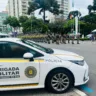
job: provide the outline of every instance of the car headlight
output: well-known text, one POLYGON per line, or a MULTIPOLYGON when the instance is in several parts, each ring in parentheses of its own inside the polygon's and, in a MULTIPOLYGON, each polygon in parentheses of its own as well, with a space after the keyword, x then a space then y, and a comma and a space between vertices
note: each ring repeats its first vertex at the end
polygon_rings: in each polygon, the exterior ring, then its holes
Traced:
POLYGON ((84 64, 84 60, 77 61, 73 60, 70 60, 70 62, 75 63, 75 64, 83 66, 84 64))

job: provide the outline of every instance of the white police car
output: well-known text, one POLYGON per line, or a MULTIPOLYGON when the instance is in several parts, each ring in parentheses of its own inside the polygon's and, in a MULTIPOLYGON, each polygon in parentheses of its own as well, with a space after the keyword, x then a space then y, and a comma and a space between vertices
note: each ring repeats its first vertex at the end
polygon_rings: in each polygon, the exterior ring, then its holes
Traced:
POLYGON ((44 87, 48 90, 55 93, 62 93, 68 90, 73 86, 81 85, 87 83, 89 79, 88 72, 88 66, 84 60, 84 58, 74 53, 61 50, 45 48, 37 44, 32 41, 28 40, 24 40, 16 38, 4 38, 0 39, 0 91, 8 90, 12 90, 29 89, 44 88, 44 87))

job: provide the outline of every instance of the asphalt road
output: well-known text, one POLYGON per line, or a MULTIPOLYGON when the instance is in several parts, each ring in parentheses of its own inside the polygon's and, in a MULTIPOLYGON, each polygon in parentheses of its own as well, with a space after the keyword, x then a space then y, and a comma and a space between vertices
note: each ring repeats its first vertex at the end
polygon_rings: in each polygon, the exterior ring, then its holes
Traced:
POLYGON ((0 96, 81 96, 71 90, 69 92, 62 94, 54 94, 50 93, 43 89, 35 89, 33 90, 24 90, 14 91, 10 91, 0 92, 0 96))
POLYGON ((54 44, 50 44, 48 45, 44 44, 42 45, 47 46, 51 48, 55 48, 65 50, 74 52, 81 55, 85 57, 85 59, 87 62, 89 66, 89 74, 90 78, 89 82, 85 85, 76 87, 81 90, 87 94, 89 95, 87 96, 96 96, 96 42, 92 43, 90 40, 89 42, 83 41, 85 42, 80 42, 80 44, 73 44, 75 45, 69 44, 62 44, 58 45, 54 44))

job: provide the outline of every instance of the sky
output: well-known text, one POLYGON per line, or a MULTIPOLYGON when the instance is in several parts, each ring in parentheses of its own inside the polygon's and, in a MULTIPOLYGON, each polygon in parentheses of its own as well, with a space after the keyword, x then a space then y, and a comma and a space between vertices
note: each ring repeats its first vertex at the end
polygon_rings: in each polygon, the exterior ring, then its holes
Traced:
MULTIPOLYGON (((91 4, 92 4, 93 0, 73 0, 74 2, 74 9, 78 9, 81 13, 83 17, 85 15, 88 14, 87 6, 91 4)), ((5 11, 8 0, 0 0, 0 12, 3 11, 5 11)), ((73 10, 72 5, 72 0, 68 0, 70 1, 70 10, 73 10)))
POLYGON ((70 10, 75 10, 75 9, 80 11, 82 15, 83 16, 87 14, 88 14, 88 8, 87 10, 88 5, 93 5, 93 0, 69 0, 70 2, 70 10), (74 1, 74 9, 72 6, 72 1, 74 1))
POLYGON ((0 12, 5 11, 8 0, 0 0, 0 12))

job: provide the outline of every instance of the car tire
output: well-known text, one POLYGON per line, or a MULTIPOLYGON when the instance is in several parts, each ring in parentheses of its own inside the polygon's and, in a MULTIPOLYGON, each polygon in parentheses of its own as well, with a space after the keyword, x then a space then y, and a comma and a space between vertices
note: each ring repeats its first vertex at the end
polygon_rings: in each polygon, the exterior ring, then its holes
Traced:
POLYGON ((72 76, 73 75, 69 73, 71 72, 67 72, 69 71, 62 69, 58 69, 60 70, 55 70, 50 73, 47 77, 46 80, 45 87, 49 92, 56 93, 58 94, 63 93, 67 91, 72 87, 73 87, 74 81, 72 76))

